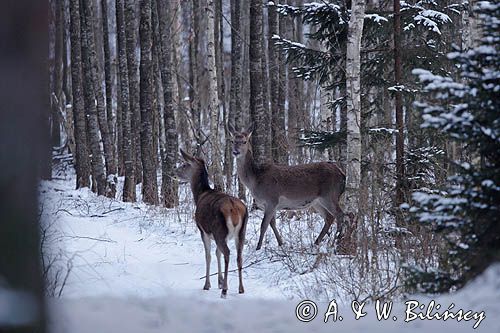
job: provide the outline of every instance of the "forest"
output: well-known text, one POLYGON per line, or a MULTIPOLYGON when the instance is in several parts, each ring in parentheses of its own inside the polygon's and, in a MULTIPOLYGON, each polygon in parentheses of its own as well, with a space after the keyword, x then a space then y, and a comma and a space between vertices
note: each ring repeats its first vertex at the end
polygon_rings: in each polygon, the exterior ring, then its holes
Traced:
MULTIPOLYGON (((233 0, 52 0, 48 1, 48 109, 44 121, 51 148, 44 156, 49 162, 41 171, 41 254, 46 293, 53 297, 76 291, 70 283, 77 266, 54 235, 62 230, 64 215, 75 229, 86 221, 128 220, 129 228, 164 235, 165 247, 190 262, 175 246, 194 238, 190 251, 203 263, 202 246, 193 216, 198 202, 177 175, 181 167, 203 160, 208 172, 208 186, 238 198, 248 207, 248 230, 243 250, 245 278, 268 284, 258 295, 277 289, 287 297, 342 301, 400 300, 415 293, 435 294, 459 291, 500 259, 500 100, 500 4, 494 1, 422 0, 316 0, 249 1, 233 0), (334 208, 313 206, 318 201, 302 203, 312 178, 317 189, 330 180, 306 171, 291 172, 293 166, 323 170, 327 164, 336 167, 334 208), (276 183, 257 195, 247 173, 265 169, 286 170, 269 178, 276 183), (294 189, 296 197, 270 207, 270 193, 281 186, 294 189), (250 150, 251 168, 244 170, 238 150, 243 145, 250 150), (273 229, 264 236, 266 220, 273 229)), ((102 232, 91 237, 96 242, 117 243, 102 232)), ((186 277, 180 270, 171 275, 180 281, 186 277)), ((230 291, 235 289, 235 278, 230 276, 230 291)), ((205 274, 202 266, 196 274, 205 274)))

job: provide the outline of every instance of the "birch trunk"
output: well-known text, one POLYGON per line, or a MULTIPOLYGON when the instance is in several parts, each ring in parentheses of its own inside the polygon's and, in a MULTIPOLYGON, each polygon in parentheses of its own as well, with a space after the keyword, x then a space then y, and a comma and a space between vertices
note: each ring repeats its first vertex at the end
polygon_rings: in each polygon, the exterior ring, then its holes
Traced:
POLYGON ((213 177, 214 185, 215 189, 219 190, 223 189, 222 169, 221 162, 222 162, 221 155, 219 137, 219 129, 220 125, 219 114, 219 100, 217 88, 217 72, 215 48, 215 14, 214 16, 215 7, 214 0, 208 0, 207 3, 207 49, 208 85, 208 98, 209 96, 208 110, 210 117, 210 131, 211 173, 213 177))
MULTIPOLYGON (((360 199, 361 163, 361 136, 360 132, 361 120, 361 105, 360 96, 361 92, 360 81, 360 70, 361 64, 360 57, 361 41, 363 26, 365 7, 365 2, 361 0, 356 0, 352 2, 352 7, 348 30, 348 35, 346 57, 346 86, 347 108, 347 129, 346 192, 347 211, 352 212, 359 218, 360 211, 359 207, 360 199)), ((345 230, 345 237, 342 237, 339 246, 339 253, 348 253, 353 251, 352 240, 347 236, 352 236, 352 231, 345 230)))

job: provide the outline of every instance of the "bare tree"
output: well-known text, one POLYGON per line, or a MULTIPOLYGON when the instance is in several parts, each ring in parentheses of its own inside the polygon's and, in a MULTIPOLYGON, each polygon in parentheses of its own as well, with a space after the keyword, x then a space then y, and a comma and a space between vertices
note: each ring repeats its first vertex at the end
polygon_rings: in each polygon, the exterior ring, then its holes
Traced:
MULTIPOLYGON (((166 150, 162 155, 162 187, 163 205, 170 208, 176 206, 178 202, 177 183, 172 177, 176 162, 177 162, 178 146, 175 115, 175 107, 173 98, 174 74, 172 71, 172 46, 170 32, 170 27, 167 21, 163 19, 159 19, 160 43, 161 43, 160 54, 160 60, 161 76, 163 88, 164 108, 164 124, 166 143, 166 150)), ((164 1, 157 1, 158 18, 168 17, 168 4, 164 1)))
POLYGON ((104 66, 106 102, 106 115, 109 131, 110 140, 112 144, 113 151, 114 165, 115 170, 114 173, 116 177, 118 160, 115 148, 116 139, 116 114, 113 110, 113 75, 112 68, 113 68, 111 56, 109 22, 108 16, 110 13, 107 0, 101 0, 102 21, 103 33, 104 66))
MULTIPOLYGON (((402 101, 401 92, 396 88, 395 95, 395 108, 396 128, 398 131, 396 135, 396 192, 395 205, 399 211, 399 206, 404 202, 404 133, 402 101)), ((394 0, 393 8, 394 12, 393 32, 394 34, 394 75, 395 85, 401 84, 401 28, 400 5, 400 0, 394 0)), ((397 213, 396 216, 396 222, 399 227, 403 223, 401 214, 397 213)))
POLYGON ((142 180, 142 168, 140 144, 140 127, 141 121, 140 117, 139 86, 139 68, 136 50, 137 50, 137 32, 136 13, 137 3, 133 0, 125 0, 125 27, 126 33, 127 59, 129 83, 129 94, 130 106, 132 114, 132 121, 133 141, 135 164, 135 179, 136 183, 140 183, 142 180))
POLYGON ((207 15, 207 50, 208 86, 208 94, 209 98, 208 103, 208 112, 210 116, 210 148, 211 172, 213 179, 215 190, 223 190, 222 169, 222 158, 220 149, 219 134, 220 121, 219 116, 220 110, 219 105, 217 73, 216 58, 215 50, 217 41, 216 41, 214 32, 215 28, 215 5, 214 0, 208 0, 206 9, 207 15))
POLYGON ((128 77, 128 63, 127 54, 124 10, 124 5, 123 0, 116 0, 116 7, 117 24, 118 46, 119 73, 120 83, 120 98, 122 115, 123 133, 123 148, 124 167, 125 181, 123 191, 123 201, 128 202, 135 202, 136 198, 135 163, 132 127, 132 112, 130 108, 129 82, 128 77))
POLYGON ((271 130, 272 152, 273 161, 279 164, 286 164, 287 159, 286 156, 286 143, 284 109, 280 103, 280 92, 283 88, 283 79, 280 75, 280 70, 283 65, 279 62, 283 60, 279 51, 277 50, 272 37, 279 34, 278 27, 278 14, 275 6, 268 6, 268 27, 269 31, 268 38, 269 70, 270 94, 271 130))
POLYGON ((255 125, 255 129, 252 136, 254 151, 254 155, 257 163, 262 163, 267 160, 266 151, 266 139, 267 137, 265 121, 266 121, 265 110, 263 105, 262 72, 262 28, 262 2, 258 0, 250 0, 250 59, 250 116, 255 125))
POLYGON ((140 95, 141 127, 140 137, 141 147, 141 155, 143 174, 143 183, 142 187, 143 201, 150 204, 158 204, 158 191, 156 175, 156 161, 157 152, 153 150, 153 111, 152 107, 153 95, 153 69, 152 46, 151 0, 141 0, 140 5, 140 26, 139 28, 141 52, 140 65, 140 95))
MULTIPOLYGON (((365 9, 365 2, 362 0, 352 1, 352 7, 348 30, 346 61, 347 124, 347 129, 346 194, 346 200, 348 211, 353 213, 359 216, 360 212, 361 153, 361 135, 360 131, 361 121, 361 78, 360 74, 361 64, 360 54, 361 50, 361 39, 362 35, 365 9)), ((348 230, 345 237, 341 238, 341 242, 339 245, 339 253, 352 251, 351 241, 348 236, 353 234, 348 230)))
POLYGON ((103 134, 100 130, 99 122, 100 112, 104 113, 104 99, 100 88, 97 70, 97 62, 94 33, 93 16, 93 10, 91 1, 85 1, 80 5, 83 12, 81 16, 82 21, 81 28, 82 47, 83 63, 82 61, 84 78, 83 82, 84 96, 87 124, 87 131, 89 138, 90 150, 92 154, 91 163, 93 180, 96 182, 92 187, 97 189, 97 194, 102 195, 107 194, 107 184, 100 139, 100 135, 103 134))
MULTIPOLYGON (((288 144, 285 119, 286 111, 285 107, 286 99, 286 86, 287 88, 286 70, 287 66, 285 62, 285 58, 282 52, 278 52, 278 70, 279 74, 278 89, 278 103, 277 114, 273 114, 273 119, 277 122, 275 127, 273 122, 273 128, 276 132, 276 137, 280 139, 274 142, 278 147, 276 155, 276 161, 281 164, 288 164, 288 144)), ((278 19, 279 33, 284 34, 287 29, 287 19, 282 15, 278 19)))
POLYGON ((89 153, 87 145, 87 136, 85 110, 83 98, 83 87, 82 83, 83 79, 82 66, 81 43, 80 32, 81 28, 79 2, 78 0, 70 0, 70 15, 71 19, 70 28, 71 54, 71 70, 72 92, 74 123, 74 130, 76 153, 75 159, 76 173, 76 188, 86 187, 90 187, 90 164, 89 153))

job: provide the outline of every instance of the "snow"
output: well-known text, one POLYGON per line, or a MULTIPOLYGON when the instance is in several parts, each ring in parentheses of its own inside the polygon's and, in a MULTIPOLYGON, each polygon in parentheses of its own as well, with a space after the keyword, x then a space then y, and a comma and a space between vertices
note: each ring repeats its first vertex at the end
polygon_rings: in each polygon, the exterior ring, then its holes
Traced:
POLYGON ((375 23, 382 24, 382 22, 388 22, 388 19, 384 17, 374 13, 370 14, 365 14, 365 19, 373 20, 375 23))
MULTIPOLYGON (((63 260, 54 262, 57 269, 70 270, 66 282, 56 291, 62 290, 60 298, 50 298, 50 329, 55 333, 126 332, 301 332, 305 330, 315 332, 349 331, 392 332, 426 330, 433 332, 448 330, 467 333, 478 320, 414 320, 404 322, 406 306, 402 300, 394 303, 393 313, 399 320, 376 320, 373 302, 365 305, 366 317, 355 321, 349 300, 337 297, 339 312, 343 319, 323 321, 330 301, 317 300, 317 295, 305 290, 299 296, 291 286, 315 278, 311 273, 275 280, 282 267, 255 249, 262 212, 251 211, 244 254, 244 277, 245 294, 238 294, 237 272, 229 272, 229 287, 227 299, 221 299, 217 287, 207 291, 202 290, 205 265, 202 242, 192 218, 193 210, 191 194, 185 186, 181 186, 180 206, 176 210, 149 206, 142 203, 128 203, 97 196, 88 189, 74 190, 74 176, 42 182, 40 186, 40 202, 42 221, 49 246, 45 249, 47 256, 63 253, 63 260), (306 323, 296 319, 296 306, 305 298, 315 301, 318 312, 315 319, 306 323)), ((491 268, 479 280, 458 293, 434 298, 445 310, 452 303, 461 308, 479 313, 484 310, 487 317, 479 323, 478 332, 491 332, 500 329, 500 323, 491 319, 500 313, 500 265, 491 268)), ((410 297, 426 304, 431 301, 430 297, 418 295, 410 297)), ((267 233, 268 247, 276 247, 272 233, 267 233)), ((216 273, 216 259, 212 256, 211 274, 216 273)), ((235 256, 231 255, 230 270, 236 268, 235 256)), ((118 189, 120 194, 124 179, 119 178, 118 189)), ((216 286, 216 276, 212 276, 212 286, 216 286)), ((290 225, 296 225, 301 221, 290 221, 290 225)), ((235 253, 232 241, 229 248, 235 253)))
POLYGON ((339 318, 334 322, 334 316, 325 316, 330 304, 326 302, 315 302, 316 308, 309 308, 312 314, 317 313, 310 322, 301 322, 296 318, 297 302, 238 298, 225 300, 211 301, 197 297, 187 297, 173 294, 149 299, 104 297, 98 298, 66 299, 55 299, 51 301, 52 309, 59 319, 50 321, 53 333, 121 332, 126 333, 142 332, 146 333, 167 332, 242 332, 330 332, 334 331, 386 333, 399 332, 437 332, 452 331, 457 333, 474 331, 481 332, 498 332, 500 325, 496 318, 500 313, 500 265, 498 264, 489 269, 475 281, 462 290, 454 294, 442 296, 433 299, 423 296, 416 296, 409 299, 404 303, 394 303, 388 319, 377 320, 375 304, 367 304, 362 308, 368 315, 356 320, 350 304, 337 304, 339 318), (423 306, 419 313, 425 319, 421 319, 410 309, 417 304, 423 306), (443 315, 448 310, 454 314, 463 314, 444 320, 443 315))

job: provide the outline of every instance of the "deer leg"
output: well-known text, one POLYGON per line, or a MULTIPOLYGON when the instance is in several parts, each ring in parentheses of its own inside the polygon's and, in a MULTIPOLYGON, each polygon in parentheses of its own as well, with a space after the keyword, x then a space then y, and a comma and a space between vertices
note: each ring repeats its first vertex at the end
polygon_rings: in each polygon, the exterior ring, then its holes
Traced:
POLYGON ((221 266, 221 252, 217 246, 216 251, 216 253, 218 269, 218 285, 219 289, 222 289, 223 284, 223 280, 221 266))
POLYGON ((270 209, 266 207, 264 218, 261 224, 261 228, 260 233, 258 244, 256 250, 260 250, 261 249, 264 236, 271 221, 275 216, 275 207, 272 207, 272 209, 270 209))
POLYGON ((224 278, 222 287, 221 298, 226 298, 228 286, 227 282, 228 278, 228 274, 229 258, 230 251, 226 243, 224 238, 224 240, 220 240, 216 241, 217 245, 217 246, 224 256, 224 262, 225 266, 224 271, 224 278))
POLYGON ((239 278, 239 294, 244 293, 244 290, 242 276, 242 252, 244 240, 244 235, 242 240, 241 238, 241 233, 240 231, 240 235, 235 238, 235 243, 237 251, 237 262, 239 278))
POLYGON ((276 224, 276 219, 274 215, 270 222, 271 227, 277 240, 279 246, 282 246, 283 242, 282 238, 277 229, 276 224))
MULTIPOLYGON (((344 224, 344 213, 339 204, 332 201, 323 200, 319 203, 332 217, 331 223, 335 219, 337 223, 336 241, 337 240, 342 237, 343 230, 344 224)), ((323 229, 315 243, 319 244, 324 236, 323 229)))
POLYGON ((203 288, 205 290, 209 290, 211 286, 210 281, 210 271, 211 255, 210 250, 211 252, 211 241, 209 236, 205 232, 201 231, 202 240, 204 245, 205 253, 206 265, 206 269, 205 284, 203 288))
POLYGON ((325 223, 323 226, 323 228, 314 242, 314 244, 319 245, 323 239, 330 228, 335 218, 325 208, 317 206, 313 208, 325 219, 325 223))

